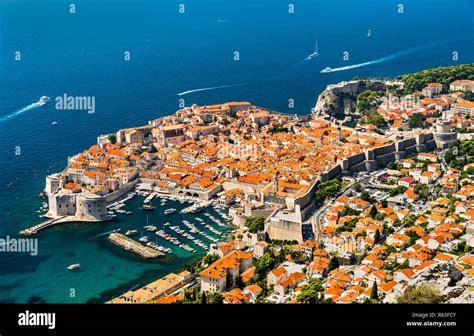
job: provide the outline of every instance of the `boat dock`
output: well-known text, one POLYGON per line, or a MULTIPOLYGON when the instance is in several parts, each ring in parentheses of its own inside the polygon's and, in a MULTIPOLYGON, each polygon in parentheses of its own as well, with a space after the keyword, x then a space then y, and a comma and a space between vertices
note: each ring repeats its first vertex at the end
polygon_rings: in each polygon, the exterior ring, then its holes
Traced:
POLYGON ((124 249, 132 252, 136 254, 145 259, 155 258, 160 257, 164 255, 162 252, 158 251, 146 246, 144 246, 138 242, 122 234, 114 232, 116 233, 112 233, 108 236, 108 240, 114 244, 124 249))
POLYGON ((63 219, 67 217, 68 216, 62 216, 62 217, 50 219, 45 221, 30 228, 26 229, 23 230, 18 233, 21 235, 28 236, 33 235, 40 231, 41 230, 53 225, 63 222, 63 219))
POLYGON ((151 202, 152 199, 156 196, 156 192, 154 192, 152 193, 145 198, 144 203, 147 203, 151 202))

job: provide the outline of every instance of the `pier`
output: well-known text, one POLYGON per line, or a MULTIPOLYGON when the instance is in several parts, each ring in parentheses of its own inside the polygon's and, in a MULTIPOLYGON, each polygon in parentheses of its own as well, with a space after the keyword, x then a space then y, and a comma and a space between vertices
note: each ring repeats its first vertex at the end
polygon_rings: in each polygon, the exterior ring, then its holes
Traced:
POLYGON ((144 246, 138 242, 125 236, 125 235, 118 233, 112 233, 108 236, 108 240, 114 244, 124 249, 132 252, 136 254, 145 259, 155 258, 160 257, 164 255, 162 252, 158 251, 146 246, 144 246))
POLYGON ((152 192, 150 195, 148 195, 144 201, 144 203, 147 203, 151 202, 152 199, 156 196, 156 192, 152 192))
POLYGON ((25 229, 19 232, 20 235, 28 236, 33 235, 40 231, 41 230, 53 225, 61 223, 67 216, 62 216, 62 217, 50 219, 46 221, 27 229, 25 229))

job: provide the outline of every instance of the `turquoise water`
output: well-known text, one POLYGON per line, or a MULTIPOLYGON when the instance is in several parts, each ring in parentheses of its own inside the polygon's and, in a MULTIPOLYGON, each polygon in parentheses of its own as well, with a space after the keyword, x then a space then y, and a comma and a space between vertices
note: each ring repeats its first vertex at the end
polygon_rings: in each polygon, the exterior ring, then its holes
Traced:
MULTIPOLYGON (((0 236, 14 236, 22 229, 40 222, 36 210, 42 202, 37 195, 43 189, 45 175, 62 170, 68 157, 95 143, 97 135, 136 125, 142 125, 153 119, 177 111, 181 97, 187 106, 193 103, 206 104, 237 100, 246 100, 281 112, 307 114, 314 105, 318 94, 327 84, 362 76, 393 76, 426 68, 474 62, 474 2, 470 0, 445 1, 439 0, 405 0, 403 15, 397 12, 398 0, 373 0, 295 1, 295 14, 288 14, 288 1, 278 0, 207 0, 186 2, 186 14, 178 14, 178 1, 139 0, 135 1, 90 0, 76 1, 76 14, 68 13, 68 4, 58 0, 1 0, 0 9, 0 236), (19 110, 35 102, 44 94, 53 98, 64 94, 96 97, 96 112, 90 115, 85 111, 57 111, 52 103, 14 115, 19 110), (322 75, 319 71, 328 66, 333 68, 368 63, 368 65, 322 75), (303 61, 313 50, 317 38, 320 56, 310 61, 303 61), (131 62, 123 62, 124 51, 130 51, 131 62), (222 88, 196 91, 183 95, 178 93, 213 87, 222 88), (348 62, 342 60, 343 51, 350 51, 348 62), (459 61, 452 61, 452 51, 459 52, 459 61), (241 54, 239 62, 232 59, 236 50, 241 54), (15 61, 15 51, 21 51, 21 61, 15 61), (295 108, 289 108, 288 99, 293 99, 295 108), (370 27, 372 37, 365 36, 370 27)), ((129 207, 135 212, 130 216, 120 217, 120 222, 86 225, 68 225, 49 229, 39 234, 39 255, 34 257, 27 255, 0 253, 0 302, 86 302, 92 299, 103 301, 123 291, 152 280, 193 260, 193 256, 177 254, 176 260, 145 262, 108 244, 104 236, 92 238, 115 227, 140 226, 146 220, 131 200, 129 207), (80 262, 84 269, 74 273, 65 271, 66 265, 80 262), (76 288, 76 298, 69 297, 70 288, 76 288)))
MULTIPOLYGON (((161 224, 168 222, 189 231, 181 222, 185 219, 196 225, 201 230, 218 239, 225 239, 227 233, 231 227, 222 228, 208 219, 202 214, 183 214, 178 211, 190 204, 170 200, 163 208, 156 199, 152 203, 158 208, 154 211, 145 211, 140 208, 145 197, 137 196, 127 202, 123 210, 132 211, 130 215, 120 214, 108 223, 70 224, 54 226, 41 232, 36 236, 39 240, 39 255, 34 257, 27 256, 21 257, 15 256, 15 264, 7 274, 2 273, 3 280, 1 290, 17 296, 4 300, 8 302, 62 302, 66 303, 77 302, 102 302, 110 299, 120 293, 145 284, 172 271, 180 270, 185 264, 191 264, 199 259, 206 251, 161 224), (142 235, 146 235, 157 244, 172 248, 173 253, 154 260, 145 260, 108 242, 107 237, 109 233, 119 227, 123 233, 130 229, 139 230, 139 234, 131 237, 136 240, 142 235), (177 237, 181 241, 196 249, 197 253, 188 252, 143 229, 148 220, 149 225, 154 225, 177 237), (198 215, 224 234, 220 236, 214 234, 194 220, 198 215), (65 268, 72 263, 81 263, 81 269, 74 271, 69 271, 65 268), (174 214, 163 215, 164 210, 172 207, 178 209, 174 214), (19 282, 22 288, 32 288, 31 292, 17 291, 19 282), (105 282, 110 290, 103 294, 105 282), (71 297, 71 288, 75 296, 71 297), (10 283, 7 279, 16 281, 10 283), (98 293, 92 297, 91 293, 98 293), (36 274, 32 278, 31 273, 36 274), (50 290, 54 285, 54 291, 50 290)), ((197 234, 192 234, 208 245, 212 242, 197 234)), ((204 210, 219 218, 219 216, 212 207, 204 210)))

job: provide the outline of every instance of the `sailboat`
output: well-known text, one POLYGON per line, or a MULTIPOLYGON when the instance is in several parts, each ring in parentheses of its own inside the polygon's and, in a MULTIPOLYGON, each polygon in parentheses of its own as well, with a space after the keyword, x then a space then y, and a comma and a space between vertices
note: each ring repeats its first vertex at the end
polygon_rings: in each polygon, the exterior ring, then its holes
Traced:
POLYGON ((369 28, 367 36, 368 37, 372 36, 371 35, 371 29, 369 28))
POLYGON ((143 231, 141 231, 141 237, 139 239, 140 243, 141 242, 147 243, 149 240, 148 236, 144 235, 143 236, 143 231))
POLYGON ((318 42, 316 39, 315 46, 315 51, 311 54, 306 57, 306 60, 311 60, 311 59, 319 56, 318 47, 318 42))

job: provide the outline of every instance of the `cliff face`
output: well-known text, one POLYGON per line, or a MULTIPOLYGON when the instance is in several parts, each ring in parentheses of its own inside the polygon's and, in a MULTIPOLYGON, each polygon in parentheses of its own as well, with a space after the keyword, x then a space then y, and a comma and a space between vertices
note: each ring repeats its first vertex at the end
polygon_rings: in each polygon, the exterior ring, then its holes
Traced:
POLYGON ((319 96, 314 110, 314 114, 322 116, 327 115, 333 116, 336 115, 349 115, 355 112, 356 108, 356 101, 357 95, 366 90, 380 91, 385 92, 386 90, 386 86, 384 82, 380 81, 351 81, 349 82, 343 82, 333 85, 329 85, 319 96))
POLYGON ((465 276, 464 274, 451 263, 439 263, 431 266, 422 271, 409 281, 407 288, 414 286, 417 287, 424 283, 439 289, 441 293, 442 302, 447 303, 474 303, 474 278, 465 276))

